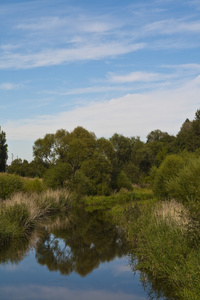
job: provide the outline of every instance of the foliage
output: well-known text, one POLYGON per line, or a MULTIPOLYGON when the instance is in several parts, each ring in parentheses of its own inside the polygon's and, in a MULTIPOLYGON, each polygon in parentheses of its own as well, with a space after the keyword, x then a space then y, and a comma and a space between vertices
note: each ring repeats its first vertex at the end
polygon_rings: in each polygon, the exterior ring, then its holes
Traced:
POLYGON ((118 191, 122 188, 131 189, 134 184, 150 183, 150 181, 155 179, 154 190, 157 196, 164 198, 169 197, 169 192, 166 185, 168 180, 172 180, 176 177, 178 168, 182 168, 184 164, 184 159, 185 151, 192 152, 198 152, 200 148, 200 125, 199 110, 197 110, 193 121, 186 119, 176 137, 158 129, 152 131, 148 134, 146 143, 141 141, 139 137, 126 137, 121 134, 115 133, 110 139, 98 138, 91 132, 80 126, 76 127, 71 133, 64 129, 57 130, 55 134, 49 133, 35 141, 33 148, 34 159, 30 164, 25 160, 18 159, 13 161, 8 170, 9 173, 13 173, 28 177, 43 177, 47 187, 55 188, 66 187, 71 189, 81 195, 81 187, 83 195, 108 195, 113 192, 118 191))
POLYGON ((179 169, 176 177, 171 178, 166 182, 166 186, 168 191, 169 196, 185 202, 190 201, 190 202, 195 201, 200 201, 200 158, 195 158, 191 157, 186 163, 183 167, 179 169))
POLYGON ((37 178, 32 179, 31 177, 30 179, 28 178, 23 179, 23 191, 30 194, 31 193, 38 193, 38 194, 44 191, 45 190, 45 186, 44 185, 43 180, 40 179, 36 177, 37 178))
POLYGON ((160 290, 160 282, 165 295, 172 298, 185 300, 190 299, 198 299, 200 292, 199 277, 200 279, 200 255, 199 236, 200 232, 197 233, 194 229, 194 224, 190 217, 189 211, 182 205, 176 201, 162 202, 147 202, 131 204, 125 207, 114 207, 110 213, 118 224, 126 229, 127 238, 132 247, 133 253, 130 260, 130 265, 134 271, 140 270, 141 280, 145 284, 152 282, 154 290, 160 290))
POLYGON ((38 177, 42 176, 41 175, 40 167, 39 169, 35 161, 30 162, 30 163, 26 160, 21 161, 23 160, 20 158, 13 160, 10 166, 8 166, 8 173, 11 174, 16 174, 23 177, 31 177, 31 178, 39 176, 38 177))
POLYGON ((131 182, 127 176, 124 171, 122 171, 118 174, 117 179, 117 186, 116 184, 117 190, 119 190, 123 188, 125 188, 129 190, 132 190, 132 186, 131 182))
POLYGON ((43 177, 44 183, 48 188, 57 189, 66 186, 66 182, 69 178, 71 174, 71 169, 68 163, 59 163, 56 165, 52 166, 48 169, 46 171, 43 177))
MULTIPOLYGON (((173 154, 166 157, 166 158, 162 163, 158 169, 155 175, 154 180, 153 189, 155 193, 155 195, 159 198, 169 198, 167 183, 168 180, 173 180, 173 178, 175 178, 179 171, 184 165, 184 159, 178 155, 173 154)), ((155 168, 154 171, 155 173, 155 168)))
POLYGON ((2 174, 0 176, 0 199, 5 199, 9 198, 12 194, 16 192, 24 190, 23 189, 23 183, 22 178, 16 175, 12 175, 2 174))

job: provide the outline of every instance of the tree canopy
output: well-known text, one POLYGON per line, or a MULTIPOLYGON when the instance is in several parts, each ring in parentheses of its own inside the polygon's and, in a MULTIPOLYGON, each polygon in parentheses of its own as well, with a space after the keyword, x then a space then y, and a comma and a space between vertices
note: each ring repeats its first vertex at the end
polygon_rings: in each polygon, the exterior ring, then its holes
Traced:
MULTIPOLYGON (((7 170, 11 173, 15 173, 24 176, 34 177, 35 176, 43 177, 48 187, 54 188, 67 187, 83 194, 97 195, 108 194, 113 191, 117 191, 122 188, 131 189, 133 184, 149 182, 149 177, 152 173, 152 168, 158 168, 168 155, 176 154, 186 150, 190 152, 194 152, 200 150, 200 109, 195 114, 194 120, 186 119, 176 136, 171 135, 158 129, 152 130, 147 136, 146 142, 141 141, 139 137, 126 137, 122 134, 114 133, 112 137, 108 139, 103 137, 97 138, 95 134, 80 126, 76 127, 71 133, 65 129, 59 129, 55 134, 49 133, 42 138, 37 139, 33 146, 33 161, 29 163, 20 159, 13 161, 11 165, 7 170)), ((1 133, 1 151, 4 149, 4 166, 7 153, 7 146, 5 143, 5 134, 1 133)), ((0 158, 3 159, 3 154, 0 158)))

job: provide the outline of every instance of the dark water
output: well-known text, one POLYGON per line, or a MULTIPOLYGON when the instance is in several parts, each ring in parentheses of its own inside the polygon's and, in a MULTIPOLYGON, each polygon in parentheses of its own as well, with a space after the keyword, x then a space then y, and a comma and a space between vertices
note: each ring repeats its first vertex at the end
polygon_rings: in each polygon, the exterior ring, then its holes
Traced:
POLYGON ((126 244, 123 231, 112 224, 105 216, 104 212, 98 212, 88 213, 83 211, 67 217, 62 220, 56 220, 42 228, 31 237, 29 241, 18 241, 14 244, 9 245, 0 250, 0 299, 4 300, 19 299, 37 300, 48 299, 90 300, 139 300, 150 299, 147 292, 139 280, 140 275, 139 272, 134 273, 131 269, 130 262, 130 250, 128 245, 126 244))

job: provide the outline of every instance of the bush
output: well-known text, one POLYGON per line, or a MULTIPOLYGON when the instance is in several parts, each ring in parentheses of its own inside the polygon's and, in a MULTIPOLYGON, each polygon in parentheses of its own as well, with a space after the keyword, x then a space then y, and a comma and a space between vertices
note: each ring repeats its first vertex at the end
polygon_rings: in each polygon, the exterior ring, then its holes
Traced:
POLYGON ((179 169, 176 177, 174 178, 169 179, 166 183, 166 187, 170 196, 175 198, 184 202, 191 201, 200 201, 200 158, 191 158, 184 167, 179 169))
POLYGON ((44 187, 43 181, 38 178, 34 178, 36 179, 24 179, 23 186, 24 191, 28 193, 37 192, 35 193, 40 193, 44 191, 45 189, 45 185, 44 187))
POLYGON ((154 173, 155 171, 153 188, 155 195, 160 198, 169 198, 169 195, 167 183, 170 180, 174 180, 174 179, 179 172, 182 167, 183 169, 184 163, 185 165, 184 159, 178 155, 170 155, 166 157, 166 158, 162 163, 156 172, 154 168, 154 173))
POLYGON ((21 191, 23 191, 23 180, 18 176, 17 175, 13 175, 1 174, 0 177, 0 199, 2 199, 4 200, 10 197, 13 193, 21 191))

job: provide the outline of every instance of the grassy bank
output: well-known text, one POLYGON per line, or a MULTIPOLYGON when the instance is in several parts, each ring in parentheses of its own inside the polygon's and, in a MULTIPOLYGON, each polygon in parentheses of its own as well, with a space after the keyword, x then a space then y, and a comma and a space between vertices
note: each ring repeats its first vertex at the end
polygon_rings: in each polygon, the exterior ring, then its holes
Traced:
POLYGON ((66 190, 50 191, 48 190, 41 193, 34 193, 30 194, 19 192, 12 195, 9 199, 5 200, 0 203, 0 245, 7 243, 12 240, 18 238, 29 236, 32 231, 42 223, 52 216, 60 213, 66 212, 70 204, 70 199, 69 194, 66 190))
POLYGON ((88 210, 100 209, 111 208, 117 204, 121 205, 125 205, 128 203, 140 201, 152 200, 153 202, 154 196, 152 190, 149 188, 141 188, 137 186, 138 187, 135 187, 133 191, 129 191, 125 189, 121 189, 119 193, 113 193, 112 195, 108 196, 92 196, 84 197, 83 202, 86 206, 88 210))
POLYGON ((154 289, 159 289, 159 283, 169 297, 173 295, 172 299, 200 299, 200 249, 199 238, 200 240, 199 224, 192 217, 188 209, 180 203, 173 201, 159 202, 148 201, 138 204, 130 204, 126 207, 118 206, 113 207, 110 213, 115 223, 126 229, 128 240, 132 246, 133 254, 131 257, 131 265, 134 270, 140 270, 144 283, 148 279, 153 283, 154 289))

